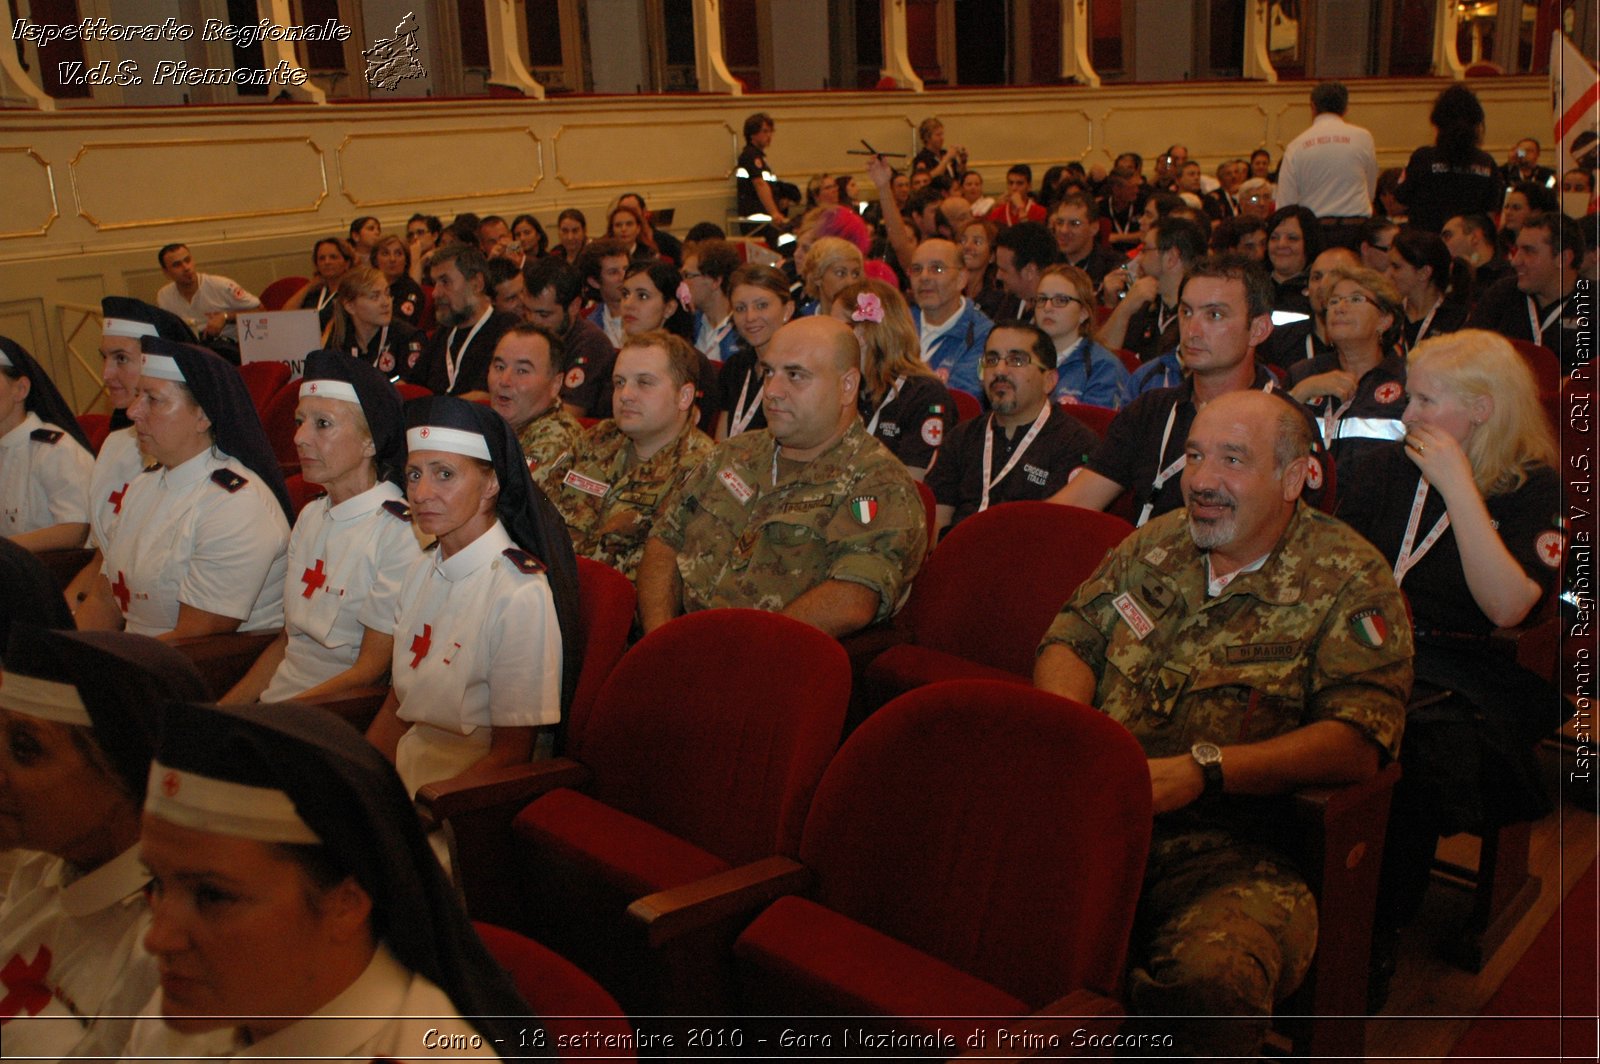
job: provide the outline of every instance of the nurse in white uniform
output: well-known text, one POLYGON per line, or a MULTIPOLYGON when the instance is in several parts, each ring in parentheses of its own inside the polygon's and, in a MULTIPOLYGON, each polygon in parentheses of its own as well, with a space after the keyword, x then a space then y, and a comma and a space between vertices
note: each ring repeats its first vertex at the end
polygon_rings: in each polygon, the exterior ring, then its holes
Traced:
POLYGON ((88 530, 90 481, 95 458, 86 437, 59 391, 32 356, 11 339, 0 336, 0 534, 33 551, 81 548, 88 530))
POLYGON ((157 706, 166 699, 203 697, 202 677, 182 654, 145 637, 109 632, 58 632, 18 625, 5 652, 6 669, 0 676, 0 846, 18 846, 21 857, 0 907, 0 972, 4 975, 6 1008, 0 1011, 0 1034, 7 1056, 51 1059, 94 1054, 120 1055, 136 1015, 157 985, 156 967, 140 943, 149 922, 144 890, 148 880, 138 856, 139 813, 155 740, 157 706))
POLYGON ((138 475, 130 486, 93 595, 112 600, 128 631, 168 638, 281 628, 290 508, 281 474, 238 371, 207 349, 144 336, 145 364, 130 411, 140 445, 161 467, 138 475))
POLYGON ((295 440, 303 477, 328 492, 302 509, 290 537, 284 607, 286 629, 222 701, 234 703, 320 697, 382 682, 390 667, 397 600, 405 577, 421 554, 400 483, 405 457, 402 402, 386 375, 364 362, 333 350, 310 353, 300 387, 295 440))
MULTIPOLYGON (((144 361, 141 343, 143 336, 159 336, 179 342, 195 343, 193 333, 182 319, 148 303, 127 297, 111 296, 102 298, 102 379, 108 401, 112 404, 111 429, 100 446, 90 483, 89 502, 90 535, 88 545, 96 553, 67 588, 67 600, 76 611, 82 611, 102 567, 105 548, 119 519, 130 483, 150 463, 139 450, 135 432, 126 412, 133 399, 144 361)), ((115 627, 116 616, 92 617, 92 609, 83 615, 82 627, 115 627)))
POLYGON ((549 1044, 509 979, 488 955, 424 841, 408 795, 385 760, 351 728, 325 711, 291 703, 229 707, 169 705, 151 772, 140 853, 152 876, 151 925, 144 944, 157 960, 161 986, 134 1027, 128 1058, 425 1059, 494 1058, 497 1048, 522 1057, 525 1046, 549 1044))
POLYGON ((367 732, 375 746, 394 761, 407 789, 528 760, 534 748, 536 728, 555 725, 562 717, 564 682, 576 676, 576 565, 563 520, 532 482, 510 426, 493 410, 452 397, 428 397, 407 404, 407 492, 416 526, 438 540, 413 569, 402 590, 395 628, 392 692, 367 732))

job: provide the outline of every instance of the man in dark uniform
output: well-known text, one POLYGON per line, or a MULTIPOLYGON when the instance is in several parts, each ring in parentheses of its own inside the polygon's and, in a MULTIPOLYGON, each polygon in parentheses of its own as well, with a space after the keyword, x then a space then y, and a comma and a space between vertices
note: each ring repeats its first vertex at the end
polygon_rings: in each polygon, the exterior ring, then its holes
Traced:
POLYGON ((1143 275, 1133 282, 1114 311, 1098 331, 1097 341, 1110 348, 1125 348, 1137 354, 1142 362, 1149 362, 1176 348, 1178 340, 1177 296, 1187 271, 1206 256, 1207 234, 1197 222, 1168 216, 1146 230, 1138 261, 1143 275))
POLYGON ((562 404, 573 417, 610 417, 611 394, 609 383, 617 352, 601 329, 580 315, 584 279, 575 267, 557 259, 546 258, 529 262, 523 272, 525 295, 524 315, 527 320, 543 327, 562 339, 564 351, 562 404))
MULTIPOLYGON (((1232 391, 1277 391, 1274 376, 1255 362, 1254 349, 1271 331, 1272 289, 1270 278, 1249 260, 1231 254, 1197 264, 1185 279, 1178 296, 1182 358, 1188 375, 1180 386, 1146 392, 1118 413, 1084 469, 1049 501, 1098 510, 1108 509, 1125 490, 1133 490, 1138 525, 1183 505, 1178 477, 1187 461, 1183 442, 1200 406, 1232 391)), ((1307 475, 1307 497, 1320 498, 1325 479, 1320 461, 1314 453, 1307 475)), ((1309 425, 1312 420, 1300 405, 1284 399, 1309 425)))
POLYGON ((996 276, 1005 290, 1007 298, 1001 305, 1001 316, 1032 322, 1034 299, 1040 274, 1059 259, 1055 239, 1043 222, 1025 221, 1011 226, 998 234, 995 243, 996 276))
POLYGON ((940 457, 925 479, 937 502, 936 521, 941 533, 975 513, 1004 502, 1045 499, 1065 485, 1071 472, 1082 464, 1098 442, 1094 434, 1069 414, 1054 408, 1049 399, 1056 383, 1054 342, 1037 326, 1012 320, 998 323, 988 336, 981 361, 984 387, 992 413, 957 425, 941 448, 940 457))
POLYGON ((487 262, 475 246, 454 245, 436 250, 429 266, 435 283, 433 292, 438 329, 416 362, 405 369, 404 378, 438 393, 470 399, 487 398, 487 373, 494 349, 505 332, 519 322, 515 315, 496 311, 489 295, 487 262))
POLYGON ((1062 198, 1052 210, 1049 221, 1050 229, 1056 241, 1061 262, 1085 270, 1097 288, 1108 272, 1121 266, 1128 260, 1121 254, 1101 246, 1098 213, 1092 201, 1077 193, 1070 193, 1062 198))
POLYGON ((1465 260, 1473 272, 1473 290, 1480 293, 1513 272, 1509 263, 1498 255, 1499 235, 1494 223, 1486 214, 1473 214, 1449 218, 1440 232, 1453 256, 1465 260))
POLYGON ((783 185, 771 170, 766 158, 774 133, 774 122, 768 114, 758 112, 746 118, 743 128, 745 143, 735 168, 737 210, 742 217, 758 223, 769 223, 775 228, 781 228, 785 217, 779 201, 783 185))
POLYGON ((1174 1057, 1255 1058, 1274 1007, 1296 988, 1309 967, 1317 940, 1316 904, 1304 879, 1284 855, 1285 803, 1266 800, 1308 786, 1333 786, 1365 780, 1397 754, 1412 680, 1412 636, 1406 608, 1383 556, 1347 526, 1304 505, 1299 496, 1309 471, 1311 430, 1288 406, 1262 393, 1232 392, 1209 403, 1184 433, 1183 509, 1154 520, 1113 549, 1062 610, 1042 642, 1033 678, 1037 687, 1095 706, 1127 727, 1148 755, 1156 820, 1130 955, 1126 993, 1138 1027, 1167 1034, 1174 1057))
POLYGON ((1510 339, 1533 342, 1554 351, 1560 359, 1563 374, 1571 374, 1585 358, 1580 351, 1593 355, 1593 322, 1585 328, 1580 322, 1575 299, 1579 264, 1583 261, 1586 245, 1581 225, 1565 215, 1546 211, 1530 215, 1517 235, 1512 260, 1514 275, 1497 282, 1479 297, 1470 320, 1471 327, 1490 329, 1510 339))

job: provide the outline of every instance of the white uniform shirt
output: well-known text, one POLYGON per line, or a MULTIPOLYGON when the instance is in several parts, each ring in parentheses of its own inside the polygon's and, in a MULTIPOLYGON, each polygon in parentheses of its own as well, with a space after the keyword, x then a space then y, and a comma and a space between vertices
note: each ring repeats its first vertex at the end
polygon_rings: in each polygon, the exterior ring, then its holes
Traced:
POLYGON ((404 968, 384 946, 380 946, 362 976, 317 1012, 250 1045, 242 1045, 233 1027, 188 1036, 168 1028, 160 1018, 160 995, 152 998, 135 1024, 127 1055, 175 1062, 200 1059, 268 1057, 292 1061, 334 1059, 407 1061, 435 1059, 490 1058, 499 1050, 463 1019, 447 995, 429 980, 404 968), (430 1052, 429 1042, 440 1046, 430 1052))
POLYGON ((29 412, 17 426, 0 438, 0 536, 13 536, 60 524, 89 522, 90 487, 95 457, 68 432, 43 422, 35 413, 29 412), (55 435, 53 441, 45 437, 55 435))
POLYGON ((553 724, 560 719, 562 642, 553 600, 544 572, 524 573, 503 551, 516 546, 498 521, 488 532, 448 559, 441 559, 437 547, 423 555, 406 579, 394 628, 393 681, 401 720, 426 723, 461 736, 492 726, 535 726, 553 724))
POLYGON ((392 635, 399 594, 406 577, 421 554, 399 487, 384 480, 368 490, 335 506, 326 498, 312 501, 301 513, 290 536, 283 604, 288 641, 285 655, 261 697, 263 701, 288 700, 350 668, 357 660, 366 629, 392 635), (398 504, 399 514, 384 504, 398 504))
POLYGON ((150 916, 143 892, 147 879, 135 846, 89 874, 65 884, 67 862, 51 854, 29 853, 19 863, 0 911, 0 968, 8 1010, 0 1018, 0 1034, 6 1055, 55 1058, 103 1053, 119 1057, 136 1015, 159 983, 155 961, 141 946, 150 916))
POLYGON ((1316 116, 1309 128, 1291 141, 1285 149, 1278 176, 1276 207, 1303 205, 1320 218, 1370 216, 1377 177, 1377 166, 1373 138, 1368 130, 1345 122, 1342 116, 1324 113, 1316 116))
POLYGON ((140 474, 131 485, 102 569, 124 615, 128 631, 152 636, 175 628, 180 603, 226 617, 241 619, 240 632, 275 629, 281 626, 289 525, 272 491, 250 469, 210 448, 179 466, 140 474), (243 478, 232 492, 213 477, 224 470, 224 479, 243 478))
POLYGON ((128 489, 136 476, 143 471, 146 461, 138 449, 135 429, 131 426, 109 434, 103 443, 95 463, 90 485, 90 517, 91 531, 90 546, 104 552, 119 520, 128 489))
MULTIPOLYGON (((193 327, 197 334, 204 328, 208 315, 213 312, 234 312, 260 308, 260 299, 229 278, 201 273, 194 299, 185 299, 178 290, 175 282, 170 282, 158 291, 156 302, 159 307, 182 318, 193 327)), ((237 338, 236 321, 229 320, 219 334, 232 340, 237 338)))

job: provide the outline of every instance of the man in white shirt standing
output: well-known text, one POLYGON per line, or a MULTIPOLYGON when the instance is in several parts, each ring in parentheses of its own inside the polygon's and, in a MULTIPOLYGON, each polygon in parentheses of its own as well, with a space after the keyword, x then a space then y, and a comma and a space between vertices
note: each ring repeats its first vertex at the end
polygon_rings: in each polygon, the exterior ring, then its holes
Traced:
POLYGON ((159 307, 185 320, 207 346, 219 339, 237 345, 236 316, 238 312, 259 309, 260 299, 229 278, 198 272, 189 248, 182 244, 170 244, 159 250, 158 260, 163 271, 171 281, 157 292, 156 303, 159 307))
POLYGON ((1287 144, 1279 171, 1276 206, 1304 205, 1322 221, 1326 243, 1355 248, 1349 241, 1358 235, 1359 225, 1370 217, 1378 170, 1373 139, 1368 130, 1345 122, 1349 90, 1340 82, 1322 82, 1311 93, 1313 120, 1311 126, 1287 144))

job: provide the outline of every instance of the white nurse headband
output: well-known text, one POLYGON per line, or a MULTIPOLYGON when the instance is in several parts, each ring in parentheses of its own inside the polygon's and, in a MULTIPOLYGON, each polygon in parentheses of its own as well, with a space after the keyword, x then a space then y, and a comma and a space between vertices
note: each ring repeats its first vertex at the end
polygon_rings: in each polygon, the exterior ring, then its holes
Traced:
POLYGON ((92 726, 92 722, 77 688, 70 684, 24 675, 10 670, 0 673, 0 707, 35 718, 69 725, 92 726))
POLYGON ((433 450, 459 454, 492 462, 486 438, 478 433, 440 426, 420 426, 408 430, 406 436, 408 451, 433 450))
POLYGON ((145 805, 146 811, 183 827, 269 843, 316 844, 322 841, 300 817, 290 797, 281 790, 219 780, 152 762, 145 805))
POLYGON ((315 397, 335 399, 359 405, 359 397, 353 385, 344 381, 326 379, 304 380, 299 389, 299 398, 315 397))
POLYGON ((103 323, 102 332, 103 336, 112 336, 128 338, 140 338, 146 336, 157 336, 158 332, 155 326, 149 323, 130 319, 106 318, 103 323))
POLYGON ((183 383, 187 382, 176 360, 170 356, 146 353, 142 375, 155 378, 183 383))

